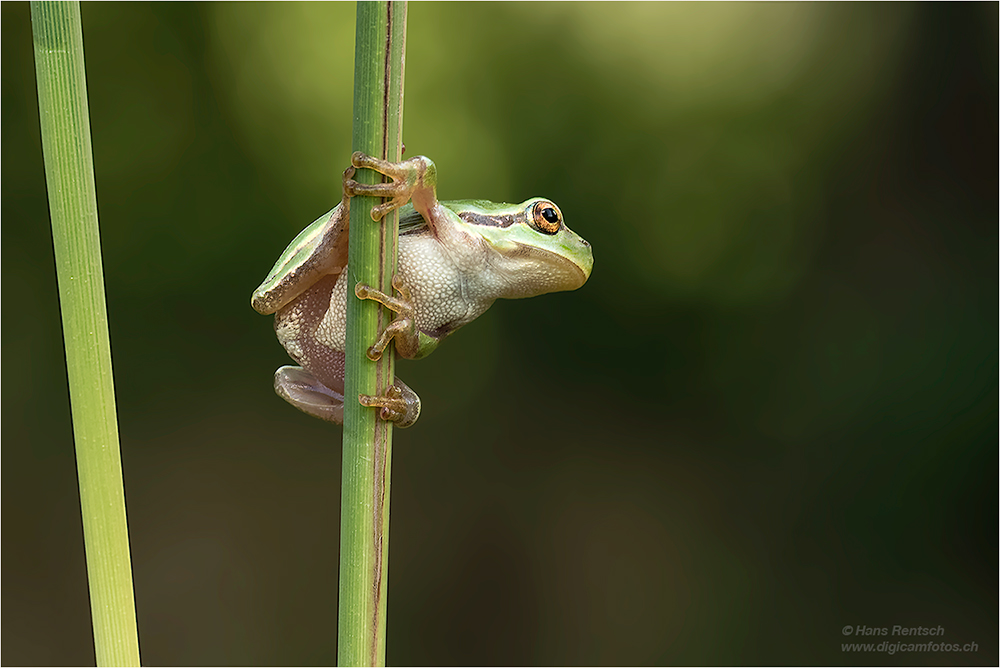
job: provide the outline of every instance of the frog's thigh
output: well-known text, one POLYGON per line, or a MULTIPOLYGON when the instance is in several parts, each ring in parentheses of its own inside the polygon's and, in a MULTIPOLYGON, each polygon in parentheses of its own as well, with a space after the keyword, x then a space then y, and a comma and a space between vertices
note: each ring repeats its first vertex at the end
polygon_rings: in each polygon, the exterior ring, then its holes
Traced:
POLYGON ((324 420, 343 425, 344 395, 319 382, 313 375, 301 367, 293 366, 283 366, 275 372, 274 385, 276 393, 301 411, 324 420))

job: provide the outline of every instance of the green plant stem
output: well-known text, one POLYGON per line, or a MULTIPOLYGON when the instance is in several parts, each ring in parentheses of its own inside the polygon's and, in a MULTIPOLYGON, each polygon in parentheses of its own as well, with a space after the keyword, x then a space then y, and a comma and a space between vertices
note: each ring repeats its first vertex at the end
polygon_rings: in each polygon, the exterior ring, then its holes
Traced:
POLYGON ((100 245, 79 4, 75 2, 31 2, 31 9, 42 140, 66 352, 97 666, 140 665, 117 424, 100 245))
MULTIPOLYGON (((365 353, 394 315, 373 301, 357 299, 349 288, 347 315, 347 345, 342 485, 338 657, 339 666, 385 666, 385 635, 392 424, 377 418, 376 410, 359 405, 358 394, 381 395, 394 380, 394 358, 391 345, 378 363, 368 360, 365 353)), ((361 2, 357 3, 357 22, 354 90, 353 150, 392 161, 401 160, 402 94, 406 20, 406 2, 361 2)), ((389 295, 397 258, 398 214, 394 211, 377 224, 369 217, 372 207, 382 202, 375 197, 352 198, 348 264, 352 283, 363 282, 389 295)), ((377 176, 372 170, 359 170, 355 177, 359 183, 374 183, 377 176)))

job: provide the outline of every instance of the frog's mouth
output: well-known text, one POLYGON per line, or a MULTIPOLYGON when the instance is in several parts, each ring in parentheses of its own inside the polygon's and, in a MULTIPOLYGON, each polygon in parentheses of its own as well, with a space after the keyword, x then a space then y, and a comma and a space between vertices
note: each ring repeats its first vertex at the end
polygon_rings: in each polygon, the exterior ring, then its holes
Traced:
POLYGON ((593 257, 588 244, 581 249, 573 249, 572 258, 547 250, 521 244, 516 244, 505 253, 504 266, 495 268, 508 280, 508 288, 503 296, 511 299, 532 297, 547 293, 576 290, 586 283, 591 273, 593 264, 593 257))

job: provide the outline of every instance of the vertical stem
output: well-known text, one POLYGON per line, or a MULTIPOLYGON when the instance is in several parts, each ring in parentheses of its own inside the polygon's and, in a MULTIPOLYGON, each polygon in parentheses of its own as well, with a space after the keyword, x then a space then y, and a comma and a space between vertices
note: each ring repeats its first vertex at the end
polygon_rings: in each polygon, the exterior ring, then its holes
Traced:
MULTIPOLYGON (((382 200, 368 197, 352 198, 349 249, 350 286, 348 290, 345 408, 342 485, 338 664, 342 666, 383 666, 385 662, 385 636, 390 475, 392 424, 377 418, 376 410, 359 405, 358 394, 381 395, 394 380, 394 358, 391 345, 378 363, 368 360, 365 351, 392 319, 390 313, 373 301, 356 299, 351 288, 360 281, 390 295, 391 279, 397 263, 398 212, 387 215, 380 224, 372 221, 369 211, 382 200)), ((357 6, 357 19, 354 102, 353 150, 392 161, 401 160, 402 93, 406 19, 406 2, 360 2, 357 6)), ((359 170, 354 179, 361 183, 374 183, 377 175, 370 170, 359 170)))
POLYGON ((96 657, 98 666, 140 665, 110 351, 86 87, 80 10, 78 2, 32 2, 31 9, 42 140, 62 317, 76 451, 96 657))

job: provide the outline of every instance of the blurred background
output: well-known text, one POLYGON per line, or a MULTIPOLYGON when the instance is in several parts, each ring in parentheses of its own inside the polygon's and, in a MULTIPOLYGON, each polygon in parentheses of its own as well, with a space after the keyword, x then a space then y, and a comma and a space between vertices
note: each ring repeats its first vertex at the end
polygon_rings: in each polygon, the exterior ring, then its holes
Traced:
MULTIPOLYGON (((998 6, 994 4, 796 4, 413 3, 409 9, 404 136, 407 155, 428 154, 439 166, 441 199, 550 197, 595 251, 594 276, 579 291, 498 304, 425 360, 399 363, 397 372, 424 400, 420 424, 395 434, 387 659, 391 664, 906 664, 996 665, 998 614, 998 6), (944 626, 943 642, 979 644, 976 653, 844 654, 843 626, 944 626)), ((267 319, 250 309, 249 296, 295 233, 335 204, 350 153, 354 4, 86 3, 83 12, 91 120, 141 647, 144 664, 335 664, 341 430, 300 413, 272 394, 271 373, 288 360, 267 319)), ((2 4, 3 538, 3 664, 86 664, 94 661, 67 388, 40 143, 28 4, 2 4)))

